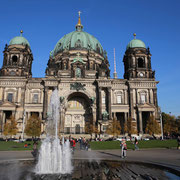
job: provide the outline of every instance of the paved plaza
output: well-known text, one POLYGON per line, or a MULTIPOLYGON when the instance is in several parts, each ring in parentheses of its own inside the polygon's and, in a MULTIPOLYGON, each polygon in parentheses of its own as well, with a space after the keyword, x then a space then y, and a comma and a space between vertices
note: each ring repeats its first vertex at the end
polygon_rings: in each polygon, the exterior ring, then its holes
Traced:
MULTIPOLYGON (((179 171, 180 173, 180 150, 172 149, 142 149, 137 151, 129 150, 127 152, 127 158, 123 159, 121 159, 121 150, 102 150, 80 151, 78 148, 73 155, 73 159, 80 159, 95 160, 99 161, 104 160, 115 160, 131 162, 141 162, 155 164, 171 168, 179 171)), ((22 160, 26 159, 29 160, 33 160, 33 158, 31 154, 31 151, 1 151, 0 154, 0 162, 14 160, 22 160)))

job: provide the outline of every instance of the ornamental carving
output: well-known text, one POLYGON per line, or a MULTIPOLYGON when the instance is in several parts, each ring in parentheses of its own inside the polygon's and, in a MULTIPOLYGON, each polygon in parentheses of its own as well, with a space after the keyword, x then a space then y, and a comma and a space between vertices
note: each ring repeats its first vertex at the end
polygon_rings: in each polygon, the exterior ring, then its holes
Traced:
POLYGON ((87 85, 83 84, 79 83, 80 82, 76 82, 72 84, 70 84, 70 90, 75 90, 79 91, 80 90, 84 90, 82 91, 86 90, 85 87, 87 85))

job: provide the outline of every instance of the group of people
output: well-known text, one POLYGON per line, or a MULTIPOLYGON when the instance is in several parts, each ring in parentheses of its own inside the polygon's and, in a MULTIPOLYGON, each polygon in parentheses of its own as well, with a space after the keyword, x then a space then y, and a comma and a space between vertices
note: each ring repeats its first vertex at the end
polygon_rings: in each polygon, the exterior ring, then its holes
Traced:
POLYGON ((78 142, 80 146, 80 150, 84 150, 88 151, 89 147, 89 141, 84 137, 80 137, 79 139, 75 139, 70 137, 69 140, 70 138, 70 144, 73 155, 76 147, 76 145, 78 142))
POLYGON ((83 138, 84 137, 80 137, 78 141, 79 141, 80 145, 80 150, 87 150, 88 152, 89 144, 88 139, 87 141, 85 137, 83 138))
MULTIPOLYGON (((121 147, 121 158, 126 158, 127 154, 127 146, 125 138, 124 140, 123 138, 120 145, 121 147)), ((135 138, 134 142, 135 150, 139 150, 138 143, 138 141, 136 137, 135 138)))

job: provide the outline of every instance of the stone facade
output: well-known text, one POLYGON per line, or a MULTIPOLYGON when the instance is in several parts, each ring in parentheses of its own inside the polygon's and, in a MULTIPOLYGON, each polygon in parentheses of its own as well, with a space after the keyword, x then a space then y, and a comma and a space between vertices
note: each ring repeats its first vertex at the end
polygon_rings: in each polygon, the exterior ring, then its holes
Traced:
MULTIPOLYGON (((122 126, 129 116, 136 124, 138 133, 144 134, 148 117, 152 114, 159 120, 158 112, 157 91, 155 76, 155 72, 151 69, 151 56, 149 48, 139 47, 127 48, 123 59, 125 68, 124 79, 111 78, 110 75, 109 63, 107 57, 106 52, 101 50, 98 44, 95 50, 90 47, 84 48, 82 41, 78 40, 75 47, 64 48, 53 54, 51 53, 46 70, 46 77, 42 78, 32 78, 31 68, 33 57, 29 46, 22 44, 11 44, 5 46, 3 65, 0 71, 0 108, 1 132, 3 132, 3 126, 12 114, 18 122, 18 130, 21 134, 23 127, 23 123, 26 124, 28 118, 33 114, 37 114, 42 121, 42 134, 45 130, 45 126, 47 117, 48 106, 52 92, 56 87, 59 91, 59 95, 61 104, 60 121, 61 133, 74 134, 85 133, 85 126, 87 122, 98 126, 102 133, 106 130, 108 124, 115 116, 122 126)), ((83 27, 76 25, 77 31, 83 27)))

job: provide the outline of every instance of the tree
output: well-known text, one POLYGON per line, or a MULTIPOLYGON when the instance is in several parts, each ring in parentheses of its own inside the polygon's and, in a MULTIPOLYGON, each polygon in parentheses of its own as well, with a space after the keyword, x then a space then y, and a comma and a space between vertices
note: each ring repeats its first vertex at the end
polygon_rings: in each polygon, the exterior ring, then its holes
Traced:
POLYGON ((18 130, 17 125, 17 123, 14 116, 12 116, 11 115, 10 120, 7 121, 4 125, 4 129, 3 133, 5 136, 10 135, 12 138, 12 136, 17 134, 18 130))
POLYGON ((170 115, 165 113, 162 113, 163 126, 163 130, 164 134, 168 135, 172 134, 171 135, 174 133, 177 133, 178 131, 179 124, 178 121, 178 117, 176 120, 175 116, 170 115))
POLYGON ((6 137, 9 133, 8 134, 9 128, 9 123, 7 122, 4 124, 3 133, 6 137))
POLYGON ((124 124, 124 131, 126 134, 127 132, 130 137, 132 134, 136 134, 137 132, 136 126, 136 122, 133 122, 132 118, 130 116, 124 124))
POLYGON ((109 125, 107 128, 106 133, 110 135, 112 135, 114 136, 112 137, 117 136, 121 134, 121 126, 119 121, 115 118, 113 118, 113 120, 109 125))
POLYGON ((92 134, 95 133, 96 135, 100 133, 100 132, 97 127, 96 125, 90 123, 86 123, 85 128, 85 132, 91 135, 91 139, 92 138, 92 134))
POLYGON ((147 123, 145 131, 146 133, 152 135, 156 134, 160 134, 160 132, 161 132, 159 123, 158 123, 153 115, 151 115, 148 120, 147 123))
POLYGON ((41 121, 38 116, 33 114, 28 120, 26 125, 25 130, 26 135, 34 137, 39 137, 41 133, 41 121))

